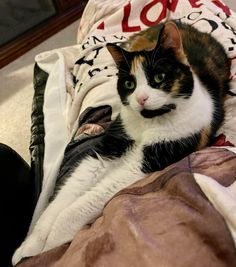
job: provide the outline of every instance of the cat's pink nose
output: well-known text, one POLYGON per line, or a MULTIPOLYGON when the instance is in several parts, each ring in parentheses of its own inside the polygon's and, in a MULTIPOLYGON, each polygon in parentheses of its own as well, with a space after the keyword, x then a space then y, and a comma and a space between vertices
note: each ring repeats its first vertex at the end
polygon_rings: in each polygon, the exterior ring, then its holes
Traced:
POLYGON ((137 98, 136 98, 138 103, 142 106, 144 106, 145 102, 147 101, 148 97, 147 95, 140 95, 142 96, 137 96, 137 98))

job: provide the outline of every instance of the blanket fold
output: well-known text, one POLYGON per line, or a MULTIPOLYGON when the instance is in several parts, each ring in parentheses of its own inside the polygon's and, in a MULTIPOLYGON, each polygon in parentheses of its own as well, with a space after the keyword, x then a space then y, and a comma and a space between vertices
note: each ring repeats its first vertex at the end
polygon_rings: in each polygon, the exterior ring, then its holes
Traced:
POLYGON ((211 174, 211 179, 217 179, 219 184, 227 186, 235 184, 236 176, 232 166, 236 164, 236 154, 223 148, 207 148, 188 157, 160 172, 155 173, 119 192, 105 207, 101 217, 96 220, 91 226, 87 226, 78 232, 71 244, 66 244, 26 260, 16 266, 21 267, 37 266, 52 267, 92 266, 137 267, 142 266, 197 267, 201 266, 232 267, 236 266, 236 251, 232 237, 224 219, 211 204, 206 196, 196 182, 194 176, 196 171, 205 175, 211 174), (215 158, 220 159, 216 163, 215 158))

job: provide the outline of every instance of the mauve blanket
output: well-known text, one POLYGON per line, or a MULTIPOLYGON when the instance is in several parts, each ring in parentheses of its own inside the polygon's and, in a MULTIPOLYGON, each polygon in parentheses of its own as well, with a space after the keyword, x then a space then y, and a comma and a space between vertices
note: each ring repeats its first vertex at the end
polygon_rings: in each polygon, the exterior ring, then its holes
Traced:
POLYGON ((193 267, 221 267, 226 266, 231 267, 236 266, 236 250, 232 236, 227 225, 230 218, 224 218, 215 208, 201 189, 195 179, 199 174, 206 179, 210 176, 221 187, 226 189, 233 185, 236 179, 236 154, 224 148, 208 148, 190 155, 179 162, 159 172, 154 173, 146 178, 119 192, 106 206, 101 216, 91 225, 79 231, 72 242, 20 262, 17 267, 41 266, 48 267, 68 267, 97 266, 134 267, 138 266, 193 267))

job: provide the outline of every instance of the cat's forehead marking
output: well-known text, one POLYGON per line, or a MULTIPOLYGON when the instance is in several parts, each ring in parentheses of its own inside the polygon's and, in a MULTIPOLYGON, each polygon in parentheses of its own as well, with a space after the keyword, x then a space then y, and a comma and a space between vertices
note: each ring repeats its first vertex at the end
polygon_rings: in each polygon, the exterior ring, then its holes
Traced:
POLYGON ((131 74, 135 75, 138 69, 138 67, 139 69, 141 65, 142 67, 143 62, 146 60, 144 56, 138 55, 140 56, 135 56, 131 63, 131 71, 130 69, 131 74))
POLYGON ((154 49, 155 46, 157 42, 155 41, 157 40, 152 40, 152 41, 141 35, 137 35, 132 38, 132 42, 130 46, 130 51, 139 51, 146 50, 148 51, 154 49))

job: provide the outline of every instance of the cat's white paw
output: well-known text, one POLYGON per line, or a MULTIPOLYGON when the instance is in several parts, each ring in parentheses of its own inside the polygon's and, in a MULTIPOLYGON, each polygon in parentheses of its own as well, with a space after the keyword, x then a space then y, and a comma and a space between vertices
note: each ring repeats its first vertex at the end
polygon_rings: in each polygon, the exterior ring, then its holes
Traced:
POLYGON ((21 246, 21 247, 18 248, 14 253, 14 254, 12 258, 12 263, 14 267, 21 259, 22 257, 22 252, 23 246, 22 248, 23 243, 21 246))
POLYGON ((22 258, 27 257, 34 256, 40 253, 43 249, 45 245, 46 240, 45 236, 43 239, 39 232, 34 231, 30 236, 29 235, 26 239, 21 245, 15 252, 12 259, 13 265, 17 264, 22 258))
POLYGON ((45 220, 39 220, 37 224, 35 226, 32 232, 25 240, 21 245, 16 251, 14 254, 12 262, 15 264, 20 261, 23 257, 27 257, 34 256, 42 252, 44 248, 49 234, 51 230, 52 224, 45 220))

